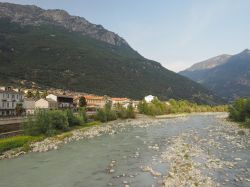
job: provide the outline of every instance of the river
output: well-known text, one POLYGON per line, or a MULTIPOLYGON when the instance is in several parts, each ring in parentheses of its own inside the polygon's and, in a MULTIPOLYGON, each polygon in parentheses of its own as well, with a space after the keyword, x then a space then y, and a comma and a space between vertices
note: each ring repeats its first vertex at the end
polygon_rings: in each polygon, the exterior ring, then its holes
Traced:
POLYGON ((180 186, 180 184, 188 186, 210 186, 210 184, 216 186, 240 186, 245 187, 250 186, 250 149, 249 130, 241 130, 234 124, 228 123, 221 116, 225 114, 216 114, 212 115, 191 115, 184 117, 174 119, 156 120, 155 124, 142 127, 129 126, 121 129, 117 129, 115 134, 111 135, 105 134, 98 137, 78 141, 63 145, 60 149, 42 153, 32 153, 13 159, 0 160, 0 187, 86 187, 113 186, 134 186, 138 187, 155 186, 180 186))

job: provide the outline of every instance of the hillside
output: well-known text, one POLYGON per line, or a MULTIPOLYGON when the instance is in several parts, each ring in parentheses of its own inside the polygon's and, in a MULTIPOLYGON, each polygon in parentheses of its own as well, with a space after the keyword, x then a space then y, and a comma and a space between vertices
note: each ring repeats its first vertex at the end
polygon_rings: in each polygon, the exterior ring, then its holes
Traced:
POLYGON ((158 63, 144 58, 130 47, 125 40, 112 32, 106 30, 101 26, 95 25, 90 23, 85 19, 74 16, 70 16, 67 12, 59 10, 44 10, 34 6, 24 6, 5 3, 0 3, 0 84, 14 84, 19 85, 21 82, 27 84, 33 82, 42 87, 50 87, 68 89, 102 95, 106 94, 111 96, 122 97, 130 97, 136 99, 140 99, 149 93, 157 96, 161 99, 180 98, 203 103, 215 104, 221 101, 209 91, 205 89, 200 85, 192 81, 166 69, 158 63))
MULTIPOLYGON (((248 97, 250 94, 250 50, 247 49, 242 52, 236 55, 232 55, 220 56, 225 58, 220 58, 215 66, 211 68, 194 69, 190 68, 184 71, 180 72, 180 74, 185 76, 195 81, 200 83, 209 89, 213 91, 218 95, 229 101, 231 101, 238 97, 248 97)), ((193 67, 197 67, 200 64, 214 64, 213 58, 208 60, 194 65, 193 67)), ((219 57, 214 57, 217 58, 219 57)))

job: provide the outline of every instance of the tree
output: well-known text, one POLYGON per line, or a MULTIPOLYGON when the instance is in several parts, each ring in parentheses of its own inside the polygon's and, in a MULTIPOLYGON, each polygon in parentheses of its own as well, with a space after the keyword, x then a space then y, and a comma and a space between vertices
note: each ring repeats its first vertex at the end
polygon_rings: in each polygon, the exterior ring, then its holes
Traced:
POLYGON ((126 109, 127 117, 128 118, 135 118, 135 113, 134 108, 132 104, 129 104, 127 110, 126 109))
POLYGON ((16 109, 16 115, 18 116, 22 115, 23 111, 24 111, 22 103, 17 103, 16 106, 15 111, 16 109))
POLYGON ((84 98, 83 96, 79 98, 79 107, 83 107, 87 106, 87 102, 85 96, 84 98))
POLYGON ((46 98, 46 97, 48 94, 46 89, 41 95, 41 98, 46 98))
POLYGON ((37 90, 35 94, 35 98, 38 99, 40 98, 40 94, 38 90, 37 90))
POLYGON ((29 90, 26 94, 27 99, 28 98, 30 98, 34 97, 33 93, 30 91, 29 90))

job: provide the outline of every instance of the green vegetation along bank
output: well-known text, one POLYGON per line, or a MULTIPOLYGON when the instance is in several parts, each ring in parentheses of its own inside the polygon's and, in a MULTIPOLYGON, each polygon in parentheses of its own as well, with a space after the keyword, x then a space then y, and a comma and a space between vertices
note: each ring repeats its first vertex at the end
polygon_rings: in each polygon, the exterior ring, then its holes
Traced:
POLYGON ((134 108, 130 104, 127 109, 119 105, 116 108, 112 109, 110 104, 106 104, 104 108, 98 110, 96 115, 88 117, 87 116, 84 108, 79 108, 75 114, 70 110, 60 111, 62 110, 40 110, 36 111, 36 115, 34 117, 30 117, 23 125, 24 135, 2 139, 0 139, 0 154, 6 151, 16 148, 21 148, 22 150, 29 151, 29 145, 34 142, 43 140, 47 137, 55 137, 61 139, 72 135, 70 130, 85 128, 97 125, 101 122, 106 122, 118 119, 118 118, 122 119, 135 118, 135 113, 134 108), (93 122, 87 122, 92 121, 93 122))
POLYGON ((233 103, 229 108, 229 118, 234 121, 241 123, 244 126, 250 128, 250 97, 246 99, 241 98, 234 101, 233 103))
MULTIPOLYGON (((106 104, 103 109, 99 109, 95 115, 87 117, 86 113, 84 108, 79 108, 77 112, 74 113, 70 110, 40 110, 36 111, 36 115, 33 117, 28 119, 23 125, 24 135, 3 139, 0 140, 0 154, 6 151, 16 148, 20 148, 23 150, 28 151, 30 147, 28 146, 32 143, 43 140, 47 137, 54 137, 58 139, 63 139, 72 135, 72 130, 85 128, 100 124, 100 122, 106 122, 118 119, 128 119, 135 118, 136 114, 135 110, 131 104, 126 108, 118 105, 113 109, 110 104, 106 104)), ((227 111, 228 106, 215 106, 199 105, 186 101, 177 101, 172 99, 167 102, 162 102, 156 98, 150 103, 148 103, 143 100, 139 103, 138 108, 139 113, 151 116, 170 114, 186 113, 199 112, 223 112, 227 111)), ((239 109, 238 105, 238 100, 233 108, 239 109)), ((249 104, 249 100, 243 101, 249 104)), ((247 117, 243 118, 248 121, 247 117)), ((230 108, 230 112, 232 112, 232 108, 230 108)))
POLYGON ((173 99, 171 99, 167 102, 163 102, 156 98, 154 98, 154 100, 150 103, 148 103, 144 100, 139 103, 138 108, 139 113, 148 115, 152 116, 170 114, 184 113, 201 112, 224 112, 228 111, 228 106, 226 105, 213 106, 205 105, 198 105, 198 104, 183 100, 178 101, 173 99))

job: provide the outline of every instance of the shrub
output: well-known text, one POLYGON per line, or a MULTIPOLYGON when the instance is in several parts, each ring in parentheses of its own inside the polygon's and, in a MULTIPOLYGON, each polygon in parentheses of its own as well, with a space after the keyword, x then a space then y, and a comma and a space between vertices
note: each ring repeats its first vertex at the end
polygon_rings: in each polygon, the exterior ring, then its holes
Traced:
POLYGON ((86 109, 84 107, 80 107, 78 110, 78 113, 82 121, 82 122, 86 123, 88 120, 86 112, 86 109))
POLYGON ((232 120, 240 122, 244 122, 246 118, 246 100, 242 99, 238 99, 236 100, 235 100, 233 104, 229 107, 229 116, 232 120))
MULTIPOLYGON (((68 113, 66 112, 61 111, 57 110, 48 111, 46 110, 41 110, 37 111, 35 116, 33 117, 29 117, 27 121, 23 123, 23 129, 25 134, 35 136, 42 134, 49 136, 56 134, 57 130, 60 130, 65 131, 69 129, 69 124, 68 113)), ((74 120, 70 119, 71 121, 69 122, 73 123, 71 122, 74 120)))
POLYGON ((69 113, 64 114, 66 113, 65 112, 57 110, 53 110, 55 111, 50 111, 49 114, 50 121, 52 128, 65 131, 69 129, 69 119, 67 115, 65 115, 69 113))
POLYGON ((42 134, 49 136, 55 134, 56 131, 51 122, 50 116, 48 111, 44 110, 41 110, 37 111, 35 116, 34 118, 30 117, 28 119, 23 125, 23 129, 25 134, 35 136, 42 134))
POLYGON ((128 118, 135 118, 136 117, 135 113, 134 108, 131 103, 130 105, 129 103, 127 110, 126 109, 127 117, 128 118))
POLYGON ((74 126, 81 125, 81 124, 83 121, 79 118, 73 114, 72 110, 68 109, 67 111, 66 109, 66 114, 69 126, 71 127, 74 126))
POLYGON ((107 116, 104 110, 105 109, 99 109, 97 112, 96 116, 96 120, 98 120, 102 122, 107 122, 107 116))
POLYGON ((246 118, 244 125, 249 128, 250 128, 250 118, 246 118))
POLYGON ((96 116, 96 120, 98 120, 102 122, 105 122, 115 120, 117 119, 117 116, 115 111, 111 109, 111 104, 109 103, 107 103, 104 107, 103 109, 99 109, 97 112, 96 116))

